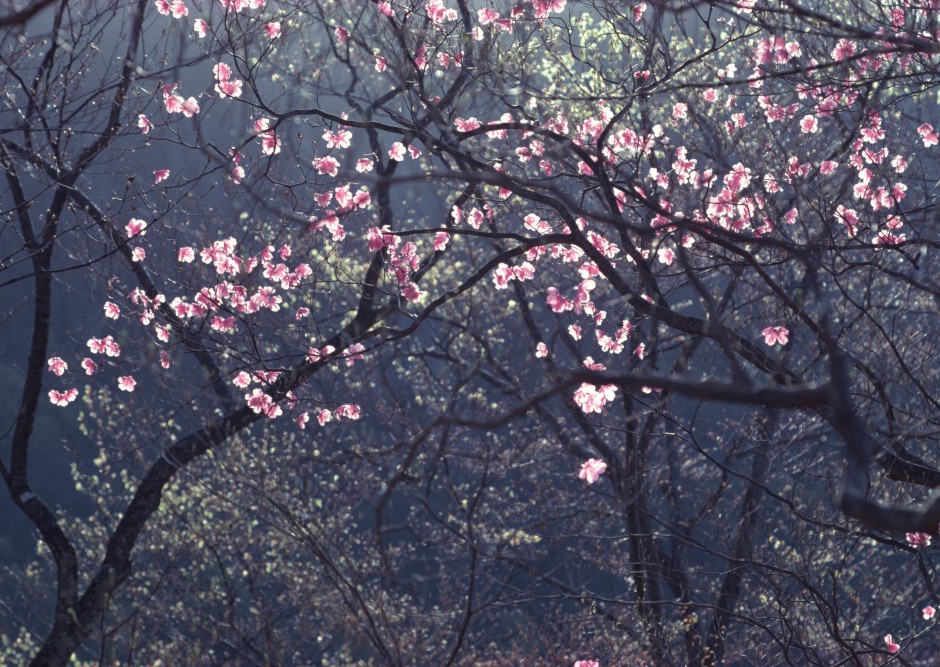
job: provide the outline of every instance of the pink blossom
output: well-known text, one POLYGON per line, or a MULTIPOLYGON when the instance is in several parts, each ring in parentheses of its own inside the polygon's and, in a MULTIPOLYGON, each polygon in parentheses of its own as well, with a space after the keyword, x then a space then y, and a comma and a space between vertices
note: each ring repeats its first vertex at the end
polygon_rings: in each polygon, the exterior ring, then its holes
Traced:
POLYGON ((386 0, 382 0, 377 4, 378 11, 384 15, 389 17, 393 17, 394 13, 390 3, 386 0))
POLYGON ((305 429, 306 425, 309 421, 309 416, 308 412, 304 411, 299 414, 295 419, 297 424, 300 429, 305 429))
POLYGON ((310 309, 306 307, 302 307, 298 308, 295 314, 295 320, 300 320, 310 315, 310 309))
POLYGON ((200 112, 200 108, 197 100, 192 96, 181 102, 180 111, 187 118, 194 116, 200 112))
POLYGON ((388 152, 390 159, 399 162, 403 160, 406 152, 405 146, 400 142, 393 143, 391 148, 388 152))
POLYGON ((356 171, 360 173, 367 173, 372 171, 374 163, 371 158, 366 157, 364 158, 359 158, 356 163, 356 171))
POLYGON ((427 0, 425 7, 428 17, 434 24, 440 24, 446 21, 452 21, 457 19, 457 10, 445 8, 442 0, 427 0))
POLYGON ((55 390, 49 390, 48 395, 50 400, 53 405, 62 406, 66 406, 75 400, 78 394, 78 389, 72 388, 64 392, 60 392, 55 390))
POLYGON ((266 413, 267 415, 274 405, 273 399, 258 388, 255 388, 251 394, 245 394, 245 399, 249 407, 257 414, 266 413))
POLYGON ((459 117, 454 120, 454 126, 461 132, 469 132, 482 126, 480 121, 474 117, 467 119, 459 118, 459 117))
POLYGON ((336 409, 335 416, 338 418, 343 418, 355 421, 359 420, 361 416, 361 410, 360 406, 353 404, 343 404, 336 409))
POLYGON ((857 233, 859 219, 857 213, 854 209, 847 209, 842 204, 838 204, 836 211, 836 218, 842 222, 846 229, 847 234, 850 238, 855 236, 857 233))
POLYGON ((317 418, 318 422, 321 427, 327 422, 331 421, 333 415, 331 411, 327 409, 323 409, 318 413, 317 418))
POLYGON ((133 217, 125 227, 126 233, 128 238, 132 238, 138 235, 144 235, 147 227, 147 222, 133 217))
POLYGON ((762 330, 764 341, 767 346, 773 346, 777 344, 782 345, 786 345, 788 342, 788 338, 789 332, 787 328, 782 326, 769 326, 762 330))
MULTIPOLYGON (((583 463, 579 472, 579 478, 586 481, 589 485, 595 483, 605 472, 607 468, 607 464, 603 460, 591 458, 583 463)), ((595 665, 598 663, 592 663, 595 665)))
POLYGON ((927 606, 922 609, 922 615, 924 620, 929 620, 933 619, 936 613, 936 609, 932 606, 927 606))
POLYGON ((741 191, 747 188, 750 182, 750 178, 751 170, 740 163, 736 163, 733 167, 730 173, 724 177, 724 181, 728 188, 734 191, 741 191))
POLYGON ((560 13, 564 10, 567 0, 533 0, 533 8, 535 11, 535 17, 538 19, 543 19, 547 18, 550 12, 560 13))
POLYGON ((600 387, 587 383, 582 383, 580 387, 575 392, 573 396, 574 403, 584 412, 588 414, 593 413, 601 413, 607 402, 611 401, 615 398, 617 387, 614 385, 605 385, 600 387))
POLYGON ((171 14, 174 19, 179 19, 188 15, 188 9, 182 0, 175 0, 170 6, 170 10, 171 14))
POLYGON ((535 356, 538 358, 545 358, 549 356, 549 350, 544 342, 539 342, 536 347, 536 351, 535 356))
POLYGON ((120 315, 120 309, 118 305, 114 303, 109 301, 103 305, 104 313, 106 317, 112 319, 117 320, 120 315))
POLYGON ((171 359, 169 354, 166 350, 161 350, 159 355, 161 367, 164 369, 169 369, 171 364, 171 359))
POLYGON ((415 284, 411 283, 402 289, 401 294, 407 300, 413 302, 417 302, 425 296, 426 292, 421 290, 415 284))
MULTIPOLYGON (((637 5, 633 6, 633 13, 634 21, 638 23, 640 22, 644 13, 647 9, 647 2, 641 2, 637 5)), ((585 664, 580 667, 597 667, 596 663, 587 665, 588 661, 583 661, 585 664)), ((576 663, 575 667, 579 667, 576 663)))
POLYGON ((892 654, 897 653, 900 649, 900 645, 894 642, 892 634, 885 634, 884 641, 887 647, 888 652, 892 654))
POLYGON ((152 126, 148 118, 143 114, 139 114, 138 117, 137 125, 141 130, 143 134, 148 134, 152 126))
POLYGON ((387 59, 379 55, 375 55, 375 70, 378 72, 385 72, 387 68, 387 59))
MULTIPOLYGON (((599 667, 599 663, 597 661, 589 660, 580 660, 575 662, 573 667, 599 667)), ((644 6, 645 8, 645 3, 642 3, 644 6)))
POLYGON ((932 538, 930 534, 921 532, 917 532, 913 533, 906 533, 906 541, 912 546, 916 548, 924 548, 930 546, 932 538))
POLYGON ((264 27, 265 31, 269 38, 274 39, 280 36, 281 32, 281 23, 276 21, 266 23, 264 27))
POLYGON ((940 137, 931 124, 927 123, 924 123, 917 128, 918 135, 921 136, 924 146, 929 147, 936 145, 940 142, 940 137))
POLYGON ((47 362, 48 366, 48 370, 57 376, 62 376, 68 369, 67 363, 59 357, 52 357, 47 362))
POLYGON ((855 54, 855 46, 853 42, 847 39, 841 38, 831 52, 831 56, 833 59, 838 61, 847 60, 855 54))
POLYGON ((334 31, 337 41, 339 45, 345 44, 348 40, 349 36, 349 32, 344 28, 340 26, 337 26, 334 31))
POLYGON ((178 261, 182 263, 189 263, 193 262, 195 257, 195 253, 193 248, 188 246, 179 248, 178 253, 178 261))
POLYGON ((443 251, 446 247, 448 243, 450 236, 447 232, 438 232, 435 237, 434 244, 434 249, 439 252, 443 251))
POLYGON ((146 257, 146 252, 144 248, 140 247, 136 247, 132 249, 131 258, 133 262, 139 262, 143 261, 146 257))
POLYGON ((810 134, 818 132, 818 122, 814 115, 806 115, 800 122, 800 128, 803 133, 810 133, 810 134))
POLYGON ((327 144, 327 147, 331 149, 336 148, 349 148, 351 144, 352 134, 349 130, 341 129, 334 133, 329 130, 325 131, 322 137, 327 144))
POLYGON ((118 384, 119 388, 123 391, 129 392, 133 392, 136 386, 136 380, 131 376, 122 376, 118 378, 118 384))
POLYGON ((279 137, 277 137, 274 130, 270 130, 261 136, 262 149, 262 153, 269 157, 280 153, 281 149, 281 141, 279 137))
POLYGON ((161 169, 153 171, 154 177, 154 184, 158 184, 163 181, 167 179, 170 173, 170 169, 161 169))
POLYGON ((85 357, 81 363, 81 365, 84 370, 86 375, 93 375, 97 368, 95 363, 92 359, 85 357))
POLYGON ((364 345, 360 343, 354 343, 348 347, 346 353, 346 365, 349 367, 353 366, 357 360, 362 360, 364 357, 362 353, 365 349, 364 345))
POLYGON ((337 160, 328 156, 319 159, 314 162, 314 166, 320 175, 329 175, 333 177, 337 176, 340 164, 337 160))
POLYGON ((226 80, 221 80, 215 85, 215 89, 221 98, 228 98, 226 97, 236 98, 241 96, 243 82, 238 79, 228 79, 226 80))
POLYGON ((199 38, 205 38, 208 30, 208 25, 205 20, 199 18, 194 21, 193 28, 195 32, 199 38))

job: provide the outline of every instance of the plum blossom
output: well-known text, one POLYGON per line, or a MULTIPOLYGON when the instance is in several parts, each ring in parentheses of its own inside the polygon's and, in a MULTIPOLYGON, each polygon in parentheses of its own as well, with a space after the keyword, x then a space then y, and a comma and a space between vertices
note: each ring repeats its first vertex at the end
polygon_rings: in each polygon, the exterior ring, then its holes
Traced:
POLYGON ((446 21, 453 21, 457 19, 458 15, 456 9, 446 9, 442 0, 428 0, 425 6, 428 17, 434 24, 440 24, 446 21))
POLYGON ((197 34, 198 38, 205 38, 208 30, 208 25, 204 19, 199 18, 194 21, 193 28, 194 32, 197 34))
MULTIPOLYGON (((589 485, 595 483, 605 472, 607 468, 607 464, 603 460, 591 458, 583 463, 579 472, 579 478, 586 481, 589 485)), ((594 665, 598 664, 595 661, 594 665)))
POLYGON ((128 392, 133 392, 136 386, 136 380, 131 376, 122 376, 118 378, 118 385, 120 390, 128 392))
POLYGON ((913 533, 907 533, 906 536, 907 543, 916 548, 924 548, 930 546, 932 538, 930 534, 921 532, 917 532, 913 533))
POLYGON ((283 414, 281 408, 275 403, 271 397, 258 388, 255 388, 251 394, 245 394, 245 399, 249 407, 257 414, 264 414, 271 419, 283 414))
POLYGON ((900 645, 894 642, 892 634, 886 634, 884 637, 884 641, 887 647, 888 652, 892 654, 897 653, 900 649, 900 645))
POLYGON ((932 606, 927 606, 922 609, 922 615, 924 620, 932 620, 936 613, 936 609, 932 606))
POLYGON ((138 235, 144 235, 147 227, 147 222, 133 217, 125 227, 125 229, 128 238, 132 238, 138 235))
MULTIPOLYGON (((573 667, 599 667, 599 663, 597 661, 589 660, 580 660, 575 662, 573 667)), ((645 7, 645 3, 642 3, 644 7, 645 7)))
POLYGON ((62 376, 67 371, 68 367, 67 363, 59 357, 52 357, 47 362, 48 366, 48 370, 57 376, 62 376))
POLYGON ((154 184, 158 184, 163 181, 167 179, 170 173, 170 169, 158 169, 153 172, 154 176, 154 184))
POLYGON ((605 385, 600 387, 587 383, 582 383, 573 396, 574 402, 586 413, 601 413, 607 402, 611 401, 615 398, 617 387, 614 385, 605 385))
POLYGON ((179 248, 178 253, 178 262, 183 263, 190 263, 194 261, 195 256, 195 252, 193 248, 188 246, 179 248))
POLYGON ((782 345, 786 345, 788 341, 789 330, 783 326, 768 326, 762 330, 764 341, 767 346, 782 345))
POLYGON ((388 153, 390 159, 396 161, 401 162, 404 158, 406 151, 405 146, 400 142, 394 142, 392 146, 388 153))
POLYGON ((93 375, 97 368, 95 363, 92 359, 85 357, 81 363, 81 365, 86 375, 93 375))
POLYGON ((918 135, 922 138, 923 144, 926 147, 930 147, 940 143, 940 136, 934 129, 932 125, 928 123, 924 123, 917 128, 918 135))
POLYGON ((543 19, 547 18, 550 12, 559 13, 563 11, 566 5, 567 0, 533 0, 533 7, 535 11, 535 17, 538 19, 543 19))
POLYGON ((51 404, 65 407, 76 399, 78 395, 78 389, 72 388, 64 392, 60 392, 56 390, 50 390, 48 394, 51 404))
POLYGON ((182 0, 174 0, 172 3, 167 0, 155 0, 155 5, 158 12, 162 15, 171 15, 176 20, 188 15, 188 9, 185 5, 182 0))
POLYGON ((113 302, 108 301, 103 306, 104 313, 107 318, 116 320, 119 319, 120 313, 120 309, 118 305, 113 302))
POLYGON ((803 133, 813 134, 818 132, 818 122, 815 116, 806 114, 800 122, 800 128, 803 133))
POLYGON ((152 125, 148 118, 143 114, 139 114, 138 117, 137 125, 141 130, 143 134, 148 134, 152 126, 152 125))
POLYGON ((382 72, 386 71, 387 67, 387 59, 379 55, 375 55, 375 70, 378 72, 382 72))
POLYGON ((269 38, 274 39, 280 36, 281 32, 281 23, 276 21, 266 23, 264 27, 266 33, 269 38))
POLYGON ((340 164, 337 160, 328 156, 319 159, 314 162, 314 166, 319 174, 325 175, 329 175, 333 177, 337 176, 340 164))
POLYGON ((229 97, 236 98, 241 96, 243 81, 231 78, 232 71, 230 67, 224 63, 220 62, 214 66, 213 71, 217 81, 214 89, 222 99, 229 97))
POLYGON ((341 129, 334 133, 327 129, 322 136, 329 149, 338 148, 345 149, 350 147, 351 144, 352 134, 349 130, 341 129))

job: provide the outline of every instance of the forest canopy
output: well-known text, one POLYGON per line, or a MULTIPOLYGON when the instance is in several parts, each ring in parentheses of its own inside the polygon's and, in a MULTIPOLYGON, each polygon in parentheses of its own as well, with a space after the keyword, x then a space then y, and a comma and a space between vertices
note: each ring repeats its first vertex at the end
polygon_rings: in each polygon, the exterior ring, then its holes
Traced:
POLYGON ((0 475, 9 493, 0 506, 0 662, 6 664, 515 665, 930 664, 940 652, 932 540, 940 527, 940 292, 934 255, 939 250, 940 10, 932 0, 385 1, 271 0, 39 0, 0 11, 0 324, 2 330, 0 475))

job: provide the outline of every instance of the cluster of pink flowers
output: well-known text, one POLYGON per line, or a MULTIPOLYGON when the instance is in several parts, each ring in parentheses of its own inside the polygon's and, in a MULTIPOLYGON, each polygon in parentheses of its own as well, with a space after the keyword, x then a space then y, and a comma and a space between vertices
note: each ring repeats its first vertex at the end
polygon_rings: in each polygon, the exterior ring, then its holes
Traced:
POLYGON ((573 395, 573 399, 576 405, 585 413, 601 413, 606 403, 611 401, 615 398, 617 389, 616 385, 604 385, 600 387, 587 383, 582 383, 573 395))
MULTIPOLYGON (((181 113, 186 117, 191 117, 200 112, 200 108, 196 99, 191 96, 185 99, 176 92, 179 84, 165 85, 163 91, 164 104, 167 112, 171 114, 181 113)), ((149 128, 149 121, 146 126, 149 128)))
POLYGON ((236 98, 241 96, 243 82, 239 79, 232 78, 232 69, 227 65, 220 62, 215 65, 213 69, 213 73, 216 78, 215 90, 222 99, 229 97, 236 98))

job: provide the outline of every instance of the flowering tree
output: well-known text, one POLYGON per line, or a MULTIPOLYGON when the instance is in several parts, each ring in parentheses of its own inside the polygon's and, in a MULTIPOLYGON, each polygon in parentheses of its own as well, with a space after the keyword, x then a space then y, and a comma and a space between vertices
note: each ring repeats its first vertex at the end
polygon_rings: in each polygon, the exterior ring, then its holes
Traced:
POLYGON ((8 604, 19 638, 4 645, 10 659, 62 665, 71 659, 177 656, 181 662, 243 661, 445 664, 539 660, 710 664, 788 660, 818 664, 934 655, 932 535, 940 522, 937 466, 937 286, 929 265, 938 244, 936 126, 937 8, 926 2, 797 3, 727 2, 299 2, 158 0, 10 14, 3 56, 4 290, 25 292, 31 313, 10 307, 5 326, 31 331, 26 347, 11 346, 19 403, 3 441, 2 474, 13 502, 40 536, 46 567, 21 574, 23 598, 8 604), (66 483, 98 503, 87 513, 57 509, 37 483, 42 422, 64 409, 88 438, 66 483), (22 610, 52 581, 51 622, 22 610), (505 629, 530 626, 527 644, 505 629))

